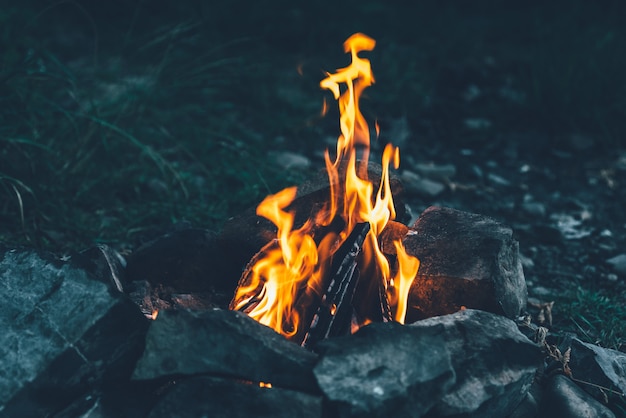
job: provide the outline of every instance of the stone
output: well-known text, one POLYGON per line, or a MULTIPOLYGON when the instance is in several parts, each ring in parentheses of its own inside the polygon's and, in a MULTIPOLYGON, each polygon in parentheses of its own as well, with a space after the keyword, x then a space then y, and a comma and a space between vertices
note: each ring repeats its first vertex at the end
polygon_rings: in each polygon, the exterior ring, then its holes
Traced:
POLYGON ((267 382, 274 386, 310 392, 318 391, 312 369, 317 359, 315 354, 289 341, 271 329, 240 312, 217 309, 209 311, 168 310, 160 313, 149 329, 146 339, 146 348, 135 369, 132 378, 136 380, 150 380, 169 376, 205 374, 215 376, 224 376, 256 382, 267 382))
POLYGON ((427 178, 423 178, 419 175, 413 172, 404 169, 401 178, 408 193, 426 197, 433 197, 438 195, 444 191, 446 187, 441 181, 437 181, 427 178))
POLYGON ((113 386, 119 381, 128 378, 141 352, 148 323, 136 305, 117 290, 94 277, 71 262, 64 262, 49 254, 32 250, 0 250, 0 295, 3 302, 0 306, 0 392, 0 417, 45 416, 68 405, 76 398, 92 390, 113 386))
POLYGON ((309 158, 302 154, 286 151, 269 151, 267 157, 273 162, 280 167, 285 170, 305 170, 310 168, 311 162, 309 158))
POLYGON ((407 226, 401 223, 393 221, 389 221, 383 230, 378 238, 380 249, 385 255, 396 255, 397 251, 394 242, 398 240, 402 241, 401 240, 405 237, 409 230, 407 226))
POLYGON ((421 176, 433 180, 437 181, 446 182, 452 177, 456 174, 456 167, 452 164, 446 164, 442 165, 430 164, 419 163, 411 165, 411 169, 418 173, 421 176))
POLYGON ((531 217, 538 218, 545 218, 547 210, 544 203, 538 202, 530 202, 526 202, 522 203, 521 208, 523 211, 531 217))
POLYGON ((626 362, 626 353, 583 342, 575 337, 571 342, 571 351, 569 364, 573 377, 578 381, 587 382, 578 384, 600 402, 608 398, 609 406, 621 402, 622 408, 626 407, 626 362))
POLYGON ((606 263, 610 265, 616 273, 623 275, 626 275, 626 254, 620 254, 618 255, 613 257, 607 260, 606 259, 606 263))
POLYGON ((540 347, 524 336, 518 329, 514 321, 499 315, 477 310, 467 310, 453 314, 422 320, 410 325, 401 325, 397 323, 372 323, 351 336, 330 339, 318 344, 320 359, 314 370, 320 388, 335 409, 338 417, 368 417, 391 416, 414 417, 428 416, 447 417, 503 417, 509 415, 525 399, 543 359, 540 347))
POLYGON ((502 316, 483 311, 467 309, 453 314, 431 318, 416 322, 408 326, 419 333, 434 329, 438 329, 437 347, 446 347, 449 352, 456 378, 454 383, 436 403, 431 412, 432 416, 445 417, 457 417, 496 418, 509 416, 525 398, 543 361, 543 355, 540 346, 531 341, 519 331, 515 322, 502 316))
POLYGON ((578 240, 589 236, 594 232, 593 228, 585 226, 584 220, 579 216, 574 216, 570 214, 562 213, 555 213, 549 217, 561 234, 566 240, 578 240))
POLYGON ((540 416, 553 417, 572 417, 595 418, 614 418, 615 414, 605 406, 599 402, 579 387, 570 379, 563 375, 558 374, 548 379, 544 387, 543 398, 540 408, 540 416))
POLYGON ((351 336, 334 338, 321 342, 318 347, 321 357, 313 372, 320 388, 335 409, 338 417, 381 417, 385 416, 420 417, 426 413, 454 382, 455 375, 451 365, 451 356, 439 335, 442 328, 417 329, 390 322, 391 323, 372 323, 351 336))
POLYGON ((254 384, 226 379, 202 376, 177 380, 157 403, 149 414, 147 418, 184 418, 191 417, 236 418, 260 417, 273 418, 320 418, 324 416, 322 412, 322 397, 290 390, 277 388, 267 388, 254 384))
POLYGON ((146 417, 157 401, 161 399, 163 394, 174 382, 165 380, 152 382, 122 380, 111 386, 105 391, 95 390, 77 397, 72 404, 52 416, 56 418, 129 418, 146 417))
POLYGON ((488 173, 487 178, 492 185, 497 186, 503 186, 507 187, 511 185, 510 181, 503 177, 493 173, 488 173))
POLYGON ((519 405, 515 408, 511 414, 506 418, 522 418, 537 417, 539 412, 539 408, 538 404, 533 395, 529 392, 519 405))
POLYGON ((443 315, 458 311, 462 307, 480 309, 504 315, 510 318, 516 318, 526 306, 527 296, 527 288, 519 254, 519 244, 512 236, 512 230, 493 219, 485 216, 443 207, 431 206, 420 215, 403 240, 407 253, 418 258, 420 262, 419 271, 411 287, 407 315, 407 322, 439 315, 443 315))

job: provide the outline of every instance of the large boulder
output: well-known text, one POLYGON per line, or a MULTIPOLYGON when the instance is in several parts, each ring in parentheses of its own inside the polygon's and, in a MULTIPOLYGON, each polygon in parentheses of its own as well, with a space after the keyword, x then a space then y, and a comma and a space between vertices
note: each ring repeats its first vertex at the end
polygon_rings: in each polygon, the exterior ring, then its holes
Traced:
POLYGON ((407 322, 452 313, 464 307, 484 310, 514 318, 526 307, 527 289, 519 254, 519 244, 513 237, 511 229, 491 218, 449 208, 432 206, 426 209, 409 229, 402 241, 408 253, 420 259, 420 268, 410 290, 407 322))
POLYGON ((142 349, 148 322, 135 304, 112 287, 71 262, 64 262, 49 254, 28 250, 9 250, 1 248, 0 256, 0 330, 0 417, 44 416, 67 406, 78 396, 96 388, 104 388, 128 377, 142 349))

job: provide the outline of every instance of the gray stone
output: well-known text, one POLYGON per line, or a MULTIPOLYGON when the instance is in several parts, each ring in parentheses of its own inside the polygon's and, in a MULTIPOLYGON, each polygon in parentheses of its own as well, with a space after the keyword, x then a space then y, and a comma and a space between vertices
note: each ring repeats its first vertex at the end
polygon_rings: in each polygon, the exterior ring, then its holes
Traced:
POLYGON ((321 390, 336 408, 339 417, 382 417, 391 416, 414 417, 428 416, 447 417, 503 417, 511 414, 526 396, 543 358, 539 345, 533 343, 518 330, 515 322, 502 316, 476 310, 466 310, 449 315, 432 318, 406 326, 395 323, 376 323, 368 325, 351 336, 327 340, 320 344, 320 360, 313 370, 321 390))
POLYGON ((614 271, 622 275, 626 275, 626 254, 621 254, 616 256, 615 256, 605 261, 614 269, 614 271))
POLYGON ((454 382, 455 375, 451 365, 451 355, 440 339, 441 327, 432 327, 428 329, 417 329, 395 323, 373 323, 361 329, 353 335, 325 340, 319 346, 321 358, 314 370, 315 375, 322 391, 336 409, 339 417, 419 417, 424 415, 454 382))
POLYGON ((410 290, 409 307, 407 314, 407 322, 458 311, 462 307, 480 309, 505 315, 510 318, 515 318, 526 307, 527 289, 519 254, 519 244, 512 236, 512 230, 493 219, 485 216, 442 207, 433 206, 426 209, 420 216, 404 238, 403 243, 408 253, 420 259, 420 268, 410 290))
MULTIPOLYGON (((437 347, 445 347, 449 350, 456 377, 454 385, 446 390, 442 398, 438 399, 431 414, 441 417, 459 417, 494 418, 505 417, 512 413, 527 395, 537 371, 542 364, 543 356, 540 346, 532 342, 519 331, 515 322, 502 316, 478 310, 465 310, 449 315, 431 318, 409 325, 419 333, 438 328, 437 347)), ((417 356, 422 355, 416 350, 417 356)))
POLYGON ((498 186, 510 186, 511 182, 503 177, 493 173, 488 173, 487 178, 491 184, 498 186))
POLYGON ((286 170, 296 169, 297 170, 304 170, 309 169, 311 165, 311 161, 305 156, 301 154, 287 151, 269 151, 268 154, 268 158, 280 167, 286 170))
POLYGON ((432 180, 427 178, 423 178, 417 174, 406 170, 402 173, 401 178, 408 193, 414 194, 427 197, 433 197, 438 195, 444 191, 446 187, 444 184, 439 181, 432 180))
POLYGON ((524 212, 531 216, 541 218, 545 217, 546 213, 546 208, 544 204, 539 202, 524 202, 521 207, 524 212))
POLYGON ((432 180, 441 181, 447 181, 456 174, 456 168, 454 165, 450 164, 439 165, 431 164, 418 163, 418 164, 411 165, 411 168, 421 176, 432 180))
POLYGON ((552 417, 596 418, 614 418, 615 414, 579 387, 570 379, 563 375, 555 375, 548 380, 545 384, 542 403, 540 409, 541 416, 552 417))
POLYGON ((318 356, 289 341, 269 328, 260 324, 243 313, 219 309, 199 312, 182 310, 161 312, 151 326, 146 339, 146 348, 134 371, 133 379, 144 380, 168 376, 205 374, 243 379, 255 382, 266 382, 279 387, 315 392, 317 387, 312 370, 318 356))
POLYGON ((63 262, 48 254, 27 250, 11 250, 1 249, 0 257, 0 328, 0 415, 10 417, 44 416, 69 404, 75 398, 97 387, 105 387, 128 377, 141 351, 148 322, 137 307, 126 297, 71 263, 63 262))
POLYGON ((539 406, 533 395, 529 392, 519 405, 515 409, 507 418, 528 418, 537 417, 539 412, 539 406))
POLYGON ((236 418, 262 417, 271 418, 322 418, 322 397, 315 396, 295 391, 277 388, 263 388, 257 384, 207 377, 195 377, 178 380, 149 413, 148 418, 186 418, 191 417, 236 418))
POLYGON ((569 365, 572 372, 573 377, 582 382, 586 382, 587 384, 580 383, 580 386, 598 400, 602 401, 606 397, 609 401, 609 405, 620 401, 620 396, 616 395, 621 393, 621 401, 623 406, 626 406, 626 354, 619 351, 605 348, 596 345, 583 342, 578 339, 574 338, 571 343, 571 352, 569 365))

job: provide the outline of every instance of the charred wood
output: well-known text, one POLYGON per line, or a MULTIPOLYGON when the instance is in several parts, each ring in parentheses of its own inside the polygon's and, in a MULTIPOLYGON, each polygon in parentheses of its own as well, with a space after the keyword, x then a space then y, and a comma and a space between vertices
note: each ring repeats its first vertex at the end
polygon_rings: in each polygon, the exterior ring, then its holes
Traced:
POLYGON ((314 347, 316 343, 323 339, 334 336, 350 334, 353 312, 353 296, 359 280, 359 271, 357 267, 357 258, 360 252, 364 241, 370 229, 369 223, 357 224, 346 240, 333 256, 332 268, 326 281, 329 283, 321 299, 308 331, 305 336, 302 345, 308 348, 314 347))

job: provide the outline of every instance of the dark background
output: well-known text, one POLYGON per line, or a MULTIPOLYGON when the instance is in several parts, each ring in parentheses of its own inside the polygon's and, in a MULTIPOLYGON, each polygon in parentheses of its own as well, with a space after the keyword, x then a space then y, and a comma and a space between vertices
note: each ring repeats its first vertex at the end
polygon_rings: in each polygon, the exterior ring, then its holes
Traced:
POLYGON ((227 219, 286 186, 300 183, 323 165, 321 154, 338 134, 337 111, 320 118, 323 99, 333 99, 317 85, 325 73, 349 64, 341 43, 354 32, 362 32, 377 40, 376 50, 366 55, 371 59, 377 83, 363 97, 363 111, 371 124, 376 119, 382 127, 380 139, 373 146, 372 159, 379 160, 380 144, 390 140, 402 148, 401 172, 421 163, 452 164, 456 171, 440 195, 413 194, 407 199, 415 217, 431 203, 488 215, 512 226, 518 238, 531 294, 543 301, 556 300, 557 326, 584 334, 588 340, 623 349, 626 309, 624 276, 606 261, 625 252, 626 215, 623 209, 626 166, 626 3, 622 1, 407 1, 223 2, 193 1, 32 1, 4 2, 0 10, 0 239, 12 245, 28 245, 63 254, 104 242, 126 254, 180 221, 218 231, 227 219), (284 168, 283 150, 310 161, 306 168, 284 168))

